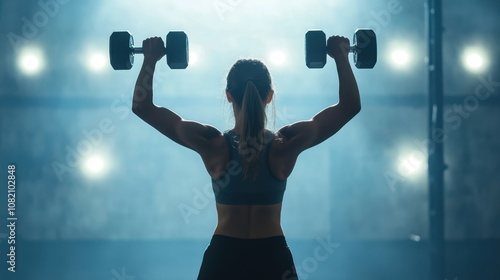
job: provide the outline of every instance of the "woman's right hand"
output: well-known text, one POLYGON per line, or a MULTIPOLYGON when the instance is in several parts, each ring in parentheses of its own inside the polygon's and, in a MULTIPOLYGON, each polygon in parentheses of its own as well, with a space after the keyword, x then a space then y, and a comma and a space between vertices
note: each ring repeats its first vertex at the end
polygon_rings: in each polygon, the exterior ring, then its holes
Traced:
POLYGON ((142 45, 144 57, 144 61, 149 61, 156 62, 162 58, 165 54, 165 50, 164 41, 159 37, 154 37, 144 40, 142 45))
POLYGON ((348 55, 350 50, 350 42, 348 38, 340 36, 332 36, 328 38, 327 43, 327 51, 328 55, 337 61, 340 59, 348 59, 348 55))

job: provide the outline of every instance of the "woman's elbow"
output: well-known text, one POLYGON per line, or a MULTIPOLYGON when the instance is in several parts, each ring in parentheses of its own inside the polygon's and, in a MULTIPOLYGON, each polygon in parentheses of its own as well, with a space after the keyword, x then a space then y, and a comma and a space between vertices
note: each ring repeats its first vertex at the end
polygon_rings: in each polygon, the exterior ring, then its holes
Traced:
POLYGON ((151 107, 152 106, 147 106, 146 104, 138 102, 133 102, 132 107, 132 112, 137 115, 139 116, 143 115, 149 111, 150 111, 151 107))
POLYGON ((351 118, 357 115, 361 110, 361 106, 358 102, 358 104, 350 106, 349 107, 346 111, 347 111, 347 115, 348 113, 351 117, 351 118))
POLYGON ((142 114, 143 110, 142 110, 140 105, 135 103, 133 103, 132 106, 132 111, 135 115, 139 115, 138 116, 142 114))
POLYGON ((361 111, 361 104, 357 104, 353 109, 353 114, 356 115, 361 111))

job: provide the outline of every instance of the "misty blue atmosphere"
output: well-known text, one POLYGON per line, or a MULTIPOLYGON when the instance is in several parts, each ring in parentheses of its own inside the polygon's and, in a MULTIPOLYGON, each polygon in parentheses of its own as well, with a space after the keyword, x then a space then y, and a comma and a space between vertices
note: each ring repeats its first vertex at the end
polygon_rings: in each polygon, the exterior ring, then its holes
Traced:
MULTIPOLYGON (((265 1, 261 0, 145 1, 7 0, 0 2, 0 116, 0 279, 102 280, 196 279, 203 255, 217 222, 215 203, 210 178, 198 154, 171 141, 132 113, 132 93, 144 57, 137 53, 132 70, 115 72, 109 64, 109 37, 114 30, 129 30, 137 47, 147 36, 165 37, 170 30, 184 30, 189 38, 190 64, 186 70, 170 70, 163 58, 157 65, 153 81, 155 104, 169 108, 184 118, 211 125, 224 132, 235 124, 232 109, 225 96, 225 76, 238 58, 259 58, 270 68, 276 97, 269 107, 267 128, 274 131, 285 125, 310 118, 324 108, 338 102, 338 79, 334 61, 330 57, 324 69, 307 69, 304 58, 304 34, 310 29, 322 29, 328 35, 352 36, 357 28, 372 28, 378 36, 378 63, 372 70, 353 68, 361 94, 362 111, 333 137, 301 154, 287 185, 283 203, 282 226, 301 280, 429 279, 429 187, 427 159, 435 139, 429 139, 429 129, 426 0, 323 1, 265 1), (15 166, 15 228, 9 228, 9 189, 9 166, 15 166), (11 254, 12 231, 15 235, 15 272, 9 271, 11 254), (317 259, 318 249, 328 253, 326 259, 317 259)), ((445 191, 445 269, 447 280, 500 280, 500 91, 499 46, 500 4, 497 0, 443 1, 444 129, 445 191)))

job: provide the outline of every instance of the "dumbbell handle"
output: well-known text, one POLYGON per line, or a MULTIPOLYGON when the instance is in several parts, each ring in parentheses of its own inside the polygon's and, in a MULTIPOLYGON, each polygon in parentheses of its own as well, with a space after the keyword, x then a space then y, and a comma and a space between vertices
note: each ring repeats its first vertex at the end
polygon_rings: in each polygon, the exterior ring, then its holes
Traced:
POLYGON ((352 53, 357 52, 357 47, 354 45, 349 47, 349 52, 352 53))
MULTIPOLYGON (((132 49, 131 47, 131 52, 134 54, 143 54, 144 52, 143 53, 143 48, 141 47, 133 47, 132 49)), ((166 53, 166 49, 165 47, 165 51, 166 53)))

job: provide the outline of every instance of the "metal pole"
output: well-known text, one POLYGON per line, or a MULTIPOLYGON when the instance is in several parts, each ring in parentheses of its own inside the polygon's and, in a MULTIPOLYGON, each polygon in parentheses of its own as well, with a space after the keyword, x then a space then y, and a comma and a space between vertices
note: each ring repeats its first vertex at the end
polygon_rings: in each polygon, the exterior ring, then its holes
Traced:
POLYGON ((442 15, 442 0, 428 0, 427 14, 428 12, 429 58, 429 137, 430 143, 428 163, 429 168, 428 172, 429 180, 429 228, 430 280, 445 280, 445 254, 444 231, 444 171, 445 169, 443 147, 443 137, 444 133, 443 124, 443 71, 442 40, 443 36, 442 15))

